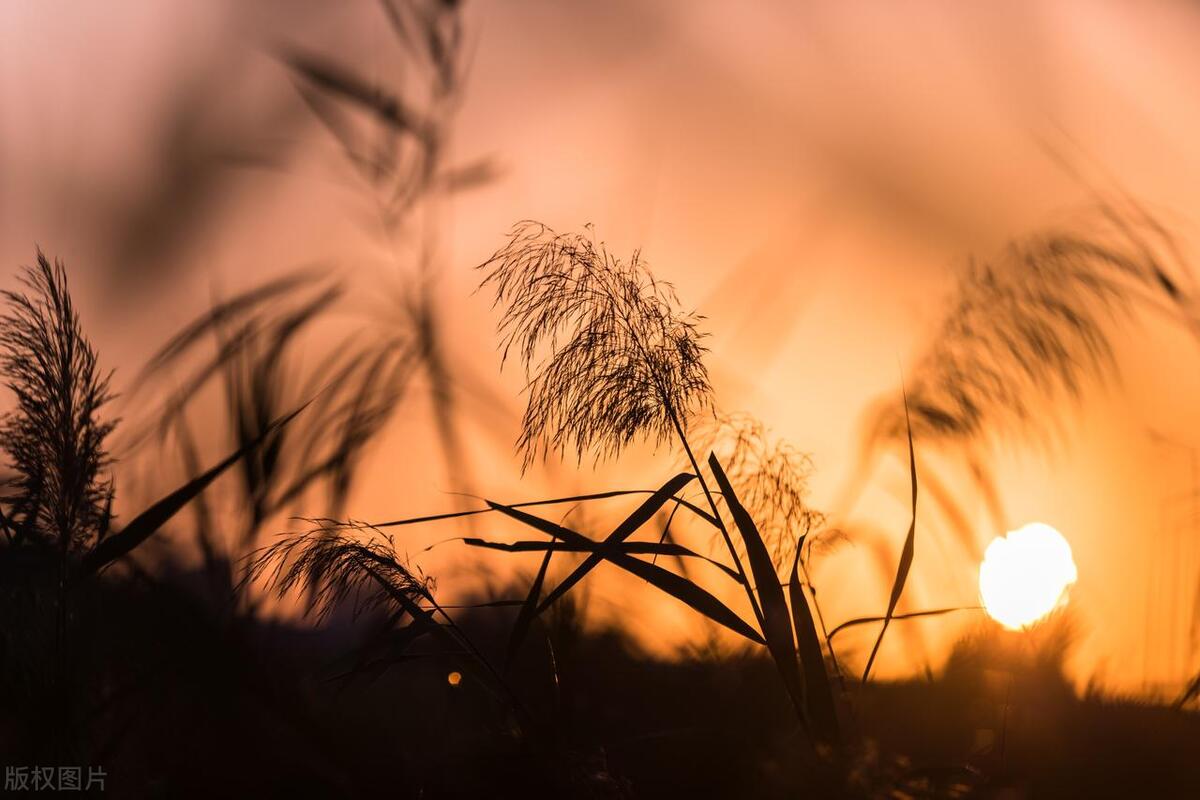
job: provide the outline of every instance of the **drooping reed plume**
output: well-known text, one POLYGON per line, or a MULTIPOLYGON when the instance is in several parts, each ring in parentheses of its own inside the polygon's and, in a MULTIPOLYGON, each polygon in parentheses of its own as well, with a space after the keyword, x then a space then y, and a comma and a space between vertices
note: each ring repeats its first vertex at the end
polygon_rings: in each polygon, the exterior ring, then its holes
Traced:
POLYGON ((265 578, 280 597, 297 587, 307 592, 307 609, 319 620, 347 602, 355 615, 377 610, 385 612, 386 621, 358 648, 350 674, 366 668, 384 669, 409 657, 409 648, 417 641, 426 637, 482 680, 494 694, 504 699, 517 718, 524 718, 525 710, 499 672, 433 595, 433 581, 414 568, 397 551, 393 539, 370 524, 319 519, 308 521, 314 526, 308 531, 284 536, 273 545, 259 549, 250 555, 243 583, 265 578))
POLYGON ((590 235, 557 233, 536 222, 522 222, 514 228, 506 245, 480 267, 486 273, 481 285, 493 289, 496 304, 504 308, 499 328, 505 360, 511 354, 519 358, 528 379, 528 402, 518 443, 526 468, 539 455, 574 453, 580 460, 586 452, 612 457, 641 437, 657 444, 678 436, 686 448, 686 419, 712 401, 699 315, 682 311, 672 285, 655 279, 636 251, 627 262, 614 256, 590 235))
MULTIPOLYGON (((1079 229, 1053 230, 1011 243, 996 259, 970 262, 959 278, 948 313, 907 379, 913 434, 928 441, 969 439, 1015 432, 1045 434, 1047 419, 1036 407, 1041 402, 1079 396, 1090 380, 1108 378, 1113 368, 1112 325, 1140 310, 1164 310, 1177 316, 1188 311, 1180 264, 1169 264, 1174 245, 1153 222, 1128 219, 1105 207, 1079 229)), ((897 440, 904 436, 903 413, 898 401, 889 401, 875 416, 875 436, 897 440)))
POLYGON ((377 531, 316 521, 314 528, 307 532, 286 537, 255 553, 249 564, 248 579, 253 580, 266 576, 280 597, 298 586, 308 589, 309 609, 319 621, 345 601, 350 600, 356 614, 370 611, 403 598, 402 603, 419 603, 430 596, 432 581, 412 569, 397 555, 393 540, 377 531))
POLYGON ((814 553, 829 549, 845 539, 839 532, 825 528, 826 515, 809 504, 809 482, 814 470, 811 456, 786 441, 774 438, 762 422, 749 414, 716 412, 711 415, 698 415, 695 427, 695 440, 699 448, 717 454, 739 498, 754 517, 774 562, 782 571, 791 564, 799 543, 805 544, 800 562, 807 565, 814 553))
MULTIPOLYGON (((1189 271, 1169 233, 1138 207, 1123 210, 1104 204, 1079 225, 1050 230, 1012 243, 994 259, 970 262, 959 277, 947 313, 906 377, 912 433, 930 451, 963 460, 976 488, 981 491, 996 525, 1003 525, 1003 512, 987 463, 986 447, 1006 437, 1020 436, 1046 441, 1060 418, 1053 409, 1064 401, 1078 401, 1089 386, 1110 379, 1115 373, 1113 338, 1116 324, 1132 324, 1136 312, 1158 313, 1178 321, 1194 332, 1197 326, 1189 271)), ((890 448, 902 447, 906 434, 903 402, 899 396, 882 399, 871 412, 858 481, 864 478, 869 461, 890 448)), ((924 485, 965 548, 974 549, 973 533, 959 496, 935 470, 924 469, 924 485)))
MULTIPOLYGON (((800 575, 799 557, 793 558, 789 578, 783 583, 754 515, 739 494, 717 454, 710 452, 706 463, 716 488, 710 489, 688 439, 687 426, 693 413, 712 404, 699 315, 682 311, 671 287, 655 279, 636 252, 628 263, 614 257, 590 235, 559 235, 539 223, 525 222, 514 227, 507 244, 484 263, 482 287, 490 287, 503 311, 499 328, 504 359, 514 353, 526 371, 528 403, 518 444, 526 467, 536 455, 594 452, 596 458, 616 455, 639 437, 658 443, 677 437, 694 471, 671 479, 627 518, 539 606, 535 589, 525 607, 542 610, 606 558, 715 621, 768 648, 798 717, 815 742, 835 744, 840 740, 836 698, 826 672, 822 648, 800 575), (691 480, 698 479, 712 514, 706 521, 720 533, 735 569, 727 571, 744 591, 757 626, 750 626, 698 584, 635 559, 617 549, 669 501, 691 480), (734 524, 725 524, 717 496, 734 524), (741 546, 734 544, 731 530, 741 537, 741 546)), ((756 487, 786 479, 777 474, 783 465, 798 470, 786 476, 793 497, 763 501, 764 510, 791 515, 790 523, 812 522, 794 501, 802 501, 800 462, 783 451, 774 452, 776 463, 757 464, 743 446, 740 476, 756 487)), ((494 502, 491 507, 567 544, 587 542, 576 531, 494 502)))

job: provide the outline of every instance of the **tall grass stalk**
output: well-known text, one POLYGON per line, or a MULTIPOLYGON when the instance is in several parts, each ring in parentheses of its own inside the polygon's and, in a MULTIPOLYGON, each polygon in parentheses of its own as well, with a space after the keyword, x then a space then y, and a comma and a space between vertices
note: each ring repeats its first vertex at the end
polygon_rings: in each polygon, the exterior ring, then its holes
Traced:
POLYGON ((693 413, 710 405, 712 390, 702 356, 706 353, 698 314, 682 311, 673 285, 656 279, 636 251, 627 262, 615 257, 591 234, 558 234, 541 223, 526 221, 515 226, 507 243, 479 267, 486 273, 480 288, 491 288, 503 311, 499 327, 504 362, 514 351, 525 370, 529 398, 518 443, 525 468, 539 455, 594 452, 596 457, 615 456, 635 439, 646 438, 657 444, 674 437, 683 449, 743 584, 751 608, 760 625, 764 618, 740 558, 686 434, 686 422, 693 413))

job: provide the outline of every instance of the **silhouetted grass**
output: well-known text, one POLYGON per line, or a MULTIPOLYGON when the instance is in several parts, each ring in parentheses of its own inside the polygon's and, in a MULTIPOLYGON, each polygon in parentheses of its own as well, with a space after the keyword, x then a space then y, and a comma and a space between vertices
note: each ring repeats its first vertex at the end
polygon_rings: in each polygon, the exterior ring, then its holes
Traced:
POLYGON ((0 427, 0 441, 17 476, 0 512, 5 538, 0 553, 8 594, 0 611, 3 615, 4 694, 41 756, 67 760, 80 757, 86 718, 76 658, 82 652, 76 643, 81 596, 100 572, 148 540, 225 471, 244 458, 254 455, 271 435, 286 425, 298 412, 267 422, 259 435, 242 443, 233 453, 118 526, 113 520, 114 487, 100 473, 111 465, 104 442, 116 424, 99 416, 110 397, 107 378, 84 332, 69 291, 64 266, 50 263, 39 251, 36 266, 21 274, 25 291, 5 291, 8 310, 0 319, 0 371, 17 402, 0 427))
MULTIPOLYGON (((0 756, 30 762, 110 765, 117 796, 653 797, 935 797, 1196 795, 1200 786, 1194 755, 1200 723, 1181 709, 1196 700, 1200 678, 1188 685, 1174 710, 1075 696, 1063 672, 1070 631, 1055 620, 1017 638, 989 624, 956 646, 942 674, 893 683, 867 682, 890 624, 962 609, 896 613, 916 555, 918 446, 961 450, 980 489, 994 492, 981 444, 999 436, 1045 434, 1034 404, 1078 395, 1114 370, 1110 324, 1146 307, 1190 323, 1191 284, 1166 232, 1147 216, 1102 209, 1098 223, 1034 237, 964 271, 944 323, 910 374, 908 392, 877 407, 866 452, 906 443, 912 510, 884 613, 826 626, 813 581, 814 554, 844 538, 807 499, 812 461, 748 416, 713 414, 702 316, 688 310, 637 254, 618 259, 590 232, 564 235, 525 221, 479 269, 500 310, 500 347, 525 370, 527 401, 517 446, 524 467, 543 457, 618 458, 635 442, 682 450, 687 463, 658 488, 592 492, 369 524, 319 517, 237 562, 270 523, 316 502, 340 518, 372 444, 401 408, 416 374, 429 378, 434 425, 452 482, 471 483, 457 399, 472 377, 445 350, 435 213, 440 197, 491 179, 491 161, 447 167, 444 150, 465 72, 461 6, 445 0, 380 1, 379 12, 403 60, 403 74, 373 80, 348 60, 292 43, 273 48, 302 99, 339 148, 377 210, 385 246, 415 245, 396 260, 402 274, 387 319, 333 340, 317 328, 348 307, 348 281, 299 270, 219 302, 165 343, 135 384, 182 376, 179 388, 156 413, 130 422, 179 444, 187 478, 126 522, 114 519, 108 380, 73 308, 64 269, 40 255, 0 319, 0 371, 17 403, 0 428, 14 477, 0 509, 0 756), (517 523, 529 538, 459 536, 468 547, 540 556, 532 577, 451 606, 393 540, 411 525, 484 516, 517 523), (585 626, 587 580, 604 566, 626 571, 735 637, 717 637, 667 659, 640 652, 623 629, 585 626), (205 565, 198 576, 177 548, 164 546, 153 574, 131 557, 191 504, 205 565), (269 622, 255 611, 258 580, 281 596, 303 590, 311 627, 269 622), (844 629, 879 625, 859 683, 846 680, 833 641, 844 629), (637 501, 606 530, 547 518, 551 506, 637 501), (204 392, 221 396, 224 430, 191 427, 204 392), (203 493, 224 475, 236 520, 212 512, 203 493), (682 545, 672 524, 724 545, 715 553, 682 545), (207 467, 201 445, 224 437, 230 452, 207 467)), ((922 464, 921 487, 961 531, 970 531, 951 487, 922 464)), ((197 162, 187 157, 168 180, 188 197, 197 162)), ((644 609, 620 608, 617 626, 644 609)), ((133 237, 154 244, 151 225, 133 237)))

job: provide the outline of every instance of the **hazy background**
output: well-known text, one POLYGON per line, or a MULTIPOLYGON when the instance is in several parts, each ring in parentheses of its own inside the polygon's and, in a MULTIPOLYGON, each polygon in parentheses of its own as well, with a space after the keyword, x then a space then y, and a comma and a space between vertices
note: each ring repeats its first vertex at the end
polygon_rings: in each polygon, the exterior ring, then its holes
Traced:
MULTIPOLYGON (((443 300, 451 321, 451 349, 464 374, 463 425, 471 435, 476 491, 507 500, 535 498, 544 486, 598 490, 661 482, 671 465, 642 456, 595 472, 551 464, 522 483, 513 449, 521 400, 519 374, 499 374, 492 315, 470 268, 490 255, 514 220, 533 217, 565 231, 589 222, 616 253, 641 252, 709 321, 718 399, 723 408, 753 412, 815 459, 813 504, 834 512, 857 458, 862 413, 878 395, 897 391, 903 371, 933 331, 956 268, 972 255, 988 256, 1013 237, 1071 217, 1094 187, 1126 189, 1155 211, 1185 243, 1194 234, 1200 131, 1200 8, 1188 3, 925 3, 511 2, 466 5, 471 71, 451 146, 455 158, 493 157, 500 177, 442 209, 443 300)), ((395 257, 371 233, 371 213, 271 51, 280 43, 300 43, 382 80, 393 68, 391 40, 375 3, 128 2, 100 4, 18 1, 0 5, 0 261, 10 271, 32 259, 35 243, 67 262, 89 330, 124 394, 138 367, 168 335, 218 296, 303 263, 352 273, 365 310, 398 278, 395 257)), ((1013 441, 993 455, 1011 527, 1036 519, 1057 526, 1072 544, 1081 577, 1070 602, 1080 634, 1074 674, 1124 689, 1171 688, 1197 669, 1198 552, 1190 449, 1200 444, 1192 410, 1200 391, 1197 351, 1181 331, 1158 319, 1116 332, 1121 382, 1088 392, 1048 450, 1013 441)), ((454 507, 419 400, 378 445, 349 510, 360 519, 386 519, 454 507)), ((976 562, 919 524, 915 572, 901 609, 976 603, 976 562)), ((882 612, 888 583, 878 577, 869 540, 832 555, 817 577, 830 619, 882 612)), ((884 645, 880 672, 893 674, 934 665, 973 618, 967 615, 911 624, 884 645)), ((907 476, 898 463, 875 474, 853 517, 896 552, 905 532, 907 476)), ((444 547, 420 558, 450 595, 472 586, 477 554, 444 547)), ((651 645, 672 646, 692 630, 689 615, 666 605, 638 617, 639 632, 651 645)), ((596 613, 609 614, 637 588, 616 579, 592 592, 596 613)), ((979 512, 978 550, 998 533, 969 498, 979 512)), ((414 533, 412 551, 453 531, 414 533)))

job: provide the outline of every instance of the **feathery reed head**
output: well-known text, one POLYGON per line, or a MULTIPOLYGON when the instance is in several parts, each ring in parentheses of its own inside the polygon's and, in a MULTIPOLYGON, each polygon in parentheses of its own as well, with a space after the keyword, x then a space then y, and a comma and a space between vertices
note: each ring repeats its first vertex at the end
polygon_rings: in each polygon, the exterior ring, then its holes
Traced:
POLYGON ((42 540, 52 540, 65 550, 102 535, 108 519, 112 488, 100 480, 100 472, 110 463, 104 444, 115 423, 100 421, 99 410, 110 400, 109 377, 99 371, 96 353, 84 334, 68 289, 65 270, 60 262, 52 266, 39 249, 36 267, 26 268, 20 277, 25 291, 3 291, 5 311, 0 318, 0 374, 16 398, 16 408, 0 424, 3 445, 18 476, 12 514, 21 529, 42 540))
MULTIPOLYGON (((1173 251, 1173 244, 1152 218, 1130 219, 1104 206, 1083 231, 1055 230, 1013 243, 996 260, 970 263, 959 279, 950 310, 912 375, 907 394, 914 436, 966 439, 1015 428, 1040 432, 1042 419, 1030 407, 1035 400, 1078 395, 1088 379, 1105 377, 1113 367, 1113 355, 1107 327, 1113 317, 1129 315, 1137 305, 1182 313, 1186 301, 1178 275, 1172 276, 1163 256, 1173 251)), ((896 397, 882 406, 875 419, 875 439, 903 441, 906 431, 902 405, 896 397)))
POLYGON ((747 413, 717 413, 701 417, 696 426, 697 441, 702 449, 716 452, 738 497, 754 519, 775 564, 782 569, 790 565, 797 543, 806 541, 805 558, 817 547, 835 544, 840 534, 834 531, 823 531, 826 515, 808 505, 809 481, 814 469, 811 457, 785 441, 774 440, 762 422, 747 413))
POLYGON ((698 315, 681 311, 672 285, 655 279, 636 251, 628 263, 613 256, 589 234, 558 234, 537 222, 523 222, 514 227, 507 244, 479 267, 487 271, 481 286, 491 286, 504 313, 499 325, 505 361, 511 351, 519 356, 528 378, 529 399, 518 444, 527 467, 538 454, 575 452, 580 460, 586 451, 594 450, 597 458, 616 455, 633 440, 644 437, 659 443, 684 430, 689 415, 710 403, 711 388, 703 358, 706 351, 698 315))
POLYGON ((370 526, 324 520, 308 520, 316 526, 308 532, 286 536, 275 544, 258 551, 251 557, 246 580, 255 580, 266 575, 280 597, 299 585, 308 589, 309 610, 314 611, 317 619, 322 619, 348 598, 352 603, 355 614, 386 606, 399 595, 415 602, 429 597, 431 580, 413 573, 397 554, 392 539, 370 526), (370 535, 363 540, 352 535, 365 531, 370 535))

